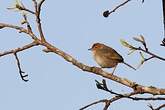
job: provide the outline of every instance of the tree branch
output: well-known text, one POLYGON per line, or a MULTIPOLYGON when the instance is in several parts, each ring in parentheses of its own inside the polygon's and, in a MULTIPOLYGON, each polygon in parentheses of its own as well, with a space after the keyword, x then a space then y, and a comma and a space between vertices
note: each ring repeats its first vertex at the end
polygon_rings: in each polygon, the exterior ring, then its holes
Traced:
POLYGON ((107 17, 118 9, 126 4, 132 0, 126 0, 126 1, 120 4, 110 11, 108 10, 104 12, 103 11, 103 16, 106 17, 107 17))
MULTIPOLYGON (((97 85, 98 88, 106 91, 114 95, 116 95, 115 96, 108 100, 108 99, 99 100, 87 105, 84 107, 79 110, 81 110, 85 109, 93 105, 100 103, 105 103, 103 110, 107 110, 109 108, 110 104, 118 100, 123 98, 127 98, 133 100, 165 100, 165 98, 161 97, 151 97, 145 98, 137 97, 133 97, 133 95, 142 94, 146 93, 154 95, 165 95, 165 89, 158 88, 151 86, 144 86, 136 83, 125 78, 120 77, 108 72, 104 71, 100 68, 96 67, 91 67, 80 62, 73 57, 67 53, 59 49, 46 41, 43 33, 40 15, 41 13, 41 7, 45 0, 41 0, 38 4, 36 0, 32 0, 34 4, 35 11, 34 12, 24 7, 19 7, 20 10, 24 10, 32 14, 35 14, 37 26, 40 37, 40 39, 33 33, 30 24, 27 19, 27 15, 23 15, 24 19, 25 20, 27 25, 27 30, 26 28, 15 25, 10 24, 0 23, 0 29, 7 28, 15 29, 28 35, 32 38, 33 42, 22 47, 14 49, 0 53, 0 57, 5 55, 14 54, 17 64, 18 69, 22 80, 27 81, 28 81, 28 79, 24 79, 29 75, 24 75, 25 72, 22 71, 19 58, 18 59, 17 52, 19 52, 28 49, 32 47, 40 45, 44 47, 44 52, 48 53, 51 52, 56 54, 60 56, 68 62, 69 62, 78 68, 84 71, 97 75, 101 76, 105 78, 109 79, 126 86, 133 89, 133 92, 128 93, 124 94, 120 94, 111 90, 109 90, 107 86, 105 81, 103 81, 103 84, 99 83, 97 83, 101 85, 97 85)), ((157 58, 161 60, 165 61, 165 58, 159 56, 149 51, 147 47, 145 42, 138 39, 142 44, 143 42, 144 49, 140 47, 138 48, 133 47, 135 48, 133 49, 139 50, 148 54, 152 56, 143 61, 147 61, 153 58, 157 58)), ((127 0, 121 4, 117 6, 111 11, 106 11, 103 13, 104 17, 107 17, 118 9, 126 4, 132 0, 127 0)), ((153 110, 159 110, 164 107, 165 107, 165 104, 164 104, 153 110)), ((144 1, 145 0, 141 1, 144 2, 144 1)), ((149 107, 152 108, 154 107, 149 107)))
POLYGON ((14 54, 15 57, 17 62, 17 65, 19 72, 20 75, 22 80, 26 82, 29 80, 25 78, 28 77, 28 74, 24 75, 24 73, 26 72, 22 71, 19 59, 17 55, 18 52, 31 48, 38 45, 36 42, 32 42, 32 43, 25 45, 25 46, 14 49, 8 51, 2 52, 0 53, 0 57, 11 54, 14 54))
MULTIPOLYGON (((114 81, 124 85, 131 88, 135 91, 140 91, 142 93, 147 93, 155 95, 165 95, 165 89, 162 89, 150 86, 150 87, 140 85, 136 83, 125 78, 120 77, 115 75, 112 75, 111 73, 104 71, 100 68, 96 67, 91 67, 84 64, 80 62, 74 58, 72 56, 57 48, 46 41, 41 39, 40 41, 32 32, 30 32, 26 29, 25 28, 14 25, 8 24, 0 23, 0 27, 4 28, 5 27, 6 27, 18 30, 21 32, 23 32, 30 36, 37 44, 37 45, 41 45, 47 48, 49 51, 54 53, 60 56, 66 60, 67 61, 71 63, 75 66, 84 71, 90 72, 90 73, 98 75, 103 77, 114 81)), ((148 53, 160 59, 163 59, 160 57, 156 56, 156 55, 149 52, 148 53)), ((39 23, 38 21, 37 21, 40 26, 38 27, 42 29, 41 24, 39 19, 39 23)), ((38 8, 37 8, 36 12, 40 15, 40 11, 38 12, 38 8)), ((39 5, 43 5, 41 4, 45 1, 43 0, 43 1, 39 3, 39 5)), ((36 6, 36 1, 34 0, 34 5, 36 6)), ((39 18, 39 15, 38 16, 37 14, 38 18, 39 18)), ((38 6, 36 7, 41 7, 39 6, 38 6)))
POLYGON ((159 110, 165 107, 165 104, 163 104, 156 108, 152 108, 154 107, 150 104, 150 105, 147 106, 152 110, 159 110))
POLYGON ((148 47, 144 38, 141 34, 139 37, 133 37, 134 40, 141 43, 143 45, 143 49, 141 46, 137 47, 130 44, 126 41, 122 39, 120 40, 121 44, 130 50, 130 51, 129 55, 135 51, 141 51, 139 52, 141 56, 141 61, 138 67, 136 68, 138 68, 143 64, 145 63, 143 62, 146 62, 154 58, 156 58, 160 60, 165 61, 165 58, 158 55, 148 50, 150 49, 146 48, 148 47), (144 57, 143 53, 145 53, 149 55, 151 56, 147 58, 144 57))
POLYGON ((165 46, 165 0, 162 0, 163 13, 163 29, 164 37, 162 41, 162 44, 160 45, 165 46))
POLYGON ((105 99, 101 99, 103 100, 96 101, 85 106, 79 109, 79 110, 83 110, 91 106, 95 105, 99 103, 105 103, 106 106, 106 103, 110 100, 105 99))
POLYGON ((133 47, 137 50, 139 50, 144 52, 152 56, 147 60, 154 58, 155 58, 165 61, 165 58, 159 56, 147 50, 147 51, 140 47, 136 48, 137 47, 133 47))
MULTIPOLYGON (((134 91, 129 93, 123 94, 119 94, 121 93, 114 92, 111 90, 109 90, 106 84, 106 81, 103 79, 102 83, 101 83, 96 80, 96 84, 97 88, 108 92, 114 95, 115 95, 115 96, 108 100, 109 99, 105 99, 97 101, 96 101, 81 108, 80 110, 83 110, 87 108, 96 104, 104 102, 105 104, 104 109, 102 110, 107 110, 109 108, 110 104, 111 104, 116 101, 120 99, 125 98, 137 101, 142 100, 148 101, 149 100, 165 100, 165 98, 161 97, 150 97, 146 98, 136 97, 132 97, 133 95, 140 94, 139 91, 134 91)), ((156 110, 158 109, 153 109, 156 110)))
POLYGON ((22 47, 17 47, 19 48, 13 49, 8 51, 0 52, 0 57, 7 55, 16 53, 30 48, 38 45, 36 42, 32 42, 32 43, 26 45, 22 47))
POLYGON ((93 105, 103 102, 105 103, 104 109, 102 110, 107 110, 109 108, 110 104, 111 104, 116 101, 123 98, 129 97, 133 95, 134 95, 136 94, 132 92, 130 93, 119 95, 117 95, 108 100, 109 99, 105 99, 94 102, 85 106, 80 109, 81 110, 83 110, 93 105), (124 96, 126 97, 123 97, 124 96))
POLYGON ((44 41, 46 41, 43 33, 41 21, 40 16, 41 11, 41 7, 45 0, 41 0, 40 3, 37 3, 36 0, 33 0, 35 8, 35 12, 36 18, 37 26, 41 39, 42 43, 44 41))
POLYGON ((126 95, 126 96, 120 93, 115 92, 111 90, 107 87, 106 80, 103 79, 101 84, 100 82, 96 80, 95 79, 97 88, 103 90, 112 94, 118 96, 125 98, 126 98, 138 101, 139 100, 165 100, 165 98, 163 97, 148 97, 146 98, 142 97, 144 98, 138 97, 130 97, 137 94, 140 94, 140 91, 134 91, 130 93, 127 93, 130 95, 126 95))
POLYGON ((71 63, 75 66, 84 71, 90 72, 90 73, 98 75, 108 79, 110 79, 114 81, 124 85, 131 88, 136 91, 140 91, 142 93, 147 93, 155 95, 165 95, 165 89, 162 89, 150 86, 150 87, 140 85, 125 78, 122 78, 118 76, 114 75, 111 74, 111 73, 104 71, 100 68, 96 67, 91 67, 84 64, 78 61, 68 54, 52 45, 47 42, 40 42, 40 45, 42 45, 46 47, 51 52, 55 53, 63 58, 67 61, 71 63))
POLYGON ((0 23, 1 30, 3 28, 9 28, 14 29, 19 31, 20 34, 22 32, 28 35, 34 40, 38 40, 38 39, 34 34, 30 32, 26 29, 20 26, 10 24, 4 23, 0 23))
POLYGON ((26 72, 22 71, 19 59, 16 52, 14 52, 14 55, 16 59, 19 72, 20 75, 22 80, 26 82, 29 80, 24 78, 28 77, 28 74, 24 75, 25 73, 26 72))
POLYGON ((22 8, 22 10, 26 11, 32 14, 34 14, 36 13, 26 8, 22 8))

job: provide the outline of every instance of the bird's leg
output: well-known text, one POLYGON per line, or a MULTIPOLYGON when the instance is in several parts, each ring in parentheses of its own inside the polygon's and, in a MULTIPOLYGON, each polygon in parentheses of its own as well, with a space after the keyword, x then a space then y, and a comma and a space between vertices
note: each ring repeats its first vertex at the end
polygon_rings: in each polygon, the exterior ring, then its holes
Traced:
POLYGON ((117 65, 116 65, 113 70, 112 72, 112 76, 113 74, 116 69, 117 65))

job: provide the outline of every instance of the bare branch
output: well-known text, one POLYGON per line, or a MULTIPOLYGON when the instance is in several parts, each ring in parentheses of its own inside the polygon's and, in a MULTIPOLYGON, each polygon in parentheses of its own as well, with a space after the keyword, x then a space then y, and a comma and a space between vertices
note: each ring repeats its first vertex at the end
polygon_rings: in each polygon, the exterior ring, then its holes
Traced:
POLYGON ((156 57, 152 56, 148 58, 145 58, 144 60, 145 62, 156 57))
POLYGON ((36 42, 32 42, 32 43, 25 45, 25 46, 14 49, 7 51, 2 52, 0 53, 0 57, 7 55, 16 53, 30 48, 38 45, 36 42))
POLYGON ((106 103, 110 100, 105 99, 101 99, 103 100, 96 101, 81 108, 78 110, 83 110, 91 106, 95 105, 99 103, 105 103, 106 106, 106 103))
POLYGON ((165 104, 163 104, 156 108, 152 108, 154 107, 150 104, 150 105, 147 106, 152 110, 159 110, 165 107, 165 104))
POLYGON ((103 16, 106 17, 107 17, 118 9, 126 4, 132 0, 126 0, 126 1, 120 4, 110 11, 108 10, 103 13, 103 16))
POLYGON ((23 14, 23 17, 27 25, 27 28, 30 33, 34 33, 32 31, 32 29, 29 22, 28 21, 26 14, 23 14))
POLYGON ((10 24, 0 23, 0 27, 4 27, 3 28, 7 27, 15 29, 21 31, 19 32, 23 32, 27 33, 27 30, 22 27, 10 24))
POLYGON ((37 1, 36 0, 32 0, 33 4, 34 4, 35 12, 37 11, 37 1))
POLYGON ((29 80, 24 78, 28 77, 28 74, 24 75, 26 73, 22 71, 19 59, 16 52, 14 52, 14 55, 16 59, 19 72, 20 75, 22 80, 26 82, 29 80))
MULTIPOLYGON (((158 88, 151 86, 144 86, 136 83, 125 78, 124 78, 114 75, 111 73, 104 71, 100 68, 96 67, 91 67, 80 62, 70 55, 59 49, 46 41, 42 30, 41 19, 40 20, 41 7, 45 0, 41 0, 38 4, 36 0, 32 0, 34 4, 35 10, 35 12, 33 12, 27 11, 33 14, 35 14, 36 18, 37 26, 39 34, 41 39, 38 39, 34 33, 33 33, 29 23, 27 20, 26 14, 24 17, 27 23, 27 30, 26 28, 14 25, 2 23, 0 23, 0 29, 7 27, 10 28, 15 29, 28 35, 34 40, 31 44, 26 45, 20 48, 12 49, 14 50, 7 51, 0 53, 0 57, 3 56, 10 54, 14 54, 17 62, 17 64, 21 78, 23 79, 21 80, 27 81, 29 81, 24 78, 28 76, 27 75, 23 75, 24 73, 21 68, 19 59, 16 53, 30 48, 34 46, 41 45, 47 49, 44 49, 44 51, 48 53, 51 52, 56 54, 60 56, 68 62, 69 62, 78 68, 84 71, 86 71, 93 74, 101 76, 105 78, 109 79, 126 86, 133 89, 133 92, 125 94, 120 94, 111 90, 109 90, 107 86, 105 80, 103 83, 103 87, 101 86, 103 90, 107 91, 110 93, 115 95, 114 97, 109 100, 105 99, 94 102, 80 109, 81 110, 82 110, 90 106, 100 103, 105 103, 104 109, 102 110, 107 110, 111 103, 118 100, 122 98, 126 98, 134 100, 165 100, 165 98, 159 97, 153 98, 155 97, 143 98, 137 97, 133 97, 133 95, 146 93, 154 95, 165 95, 165 89, 158 88)), ((149 51, 146 45, 147 44, 143 44, 145 49, 144 49, 140 47, 139 48, 133 47, 133 49, 139 50, 148 54, 152 56, 147 59, 144 59, 147 61, 153 58, 157 58, 165 61, 165 58, 160 57, 149 51)), ((109 12, 108 10, 108 16, 115 11, 126 4, 132 0, 128 0, 117 6, 111 11, 109 12)))
POLYGON ((5 26, 2 24, 0 24, 0 29, 4 28, 5 26))
MULTIPOLYGON (((62 57, 67 61, 70 62, 77 67, 83 70, 84 71, 85 71, 101 76, 114 81, 122 84, 126 86, 131 88, 136 91, 140 91, 142 93, 147 93, 157 95, 164 95, 165 93, 165 89, 161 89, 154 87, 148 87, 137 84, 136 83, 125 78, 122 78, 118 76, 114 75, 111 74, 111 73, 104 71, 100 68, 96 67, 91 67, 84 64, 75 59, 71 56, 63 51, 57 48, 49 43, 48 42, 39 40, 34 34, 30 32, 26 29, 22 27, 8 24, 0 23, 0 26, 5 27, 7 27, 15 29, 25 33, 32 37, 32 40, 33 38, 35 42, 39 45, 41 45, 45 47, 51 52, 55 53, 62 57)), ((146 52, 156 57, 157 58, 165 60, 165 59, 162 58, 148 51, 146 52)), ((146 51, 140 48, 137 49, 144 51, 146 51)), ((41 23, 39 22, 38 22, 39 24, 41 23)), ((39 28, 41 26, 40 24, 39 28)), ((36 0, 32 0, 34 1, 36 0)), ((36 3, 35 1, 34 3, 36 3)), ((40 4, 42 4, 41 2, 40 4)), ((37 12, 38 14, 38 11, 37 12)))
POLYGON ((140 54, 142 58, 142 60, 139 66, 138 67, 138 68, 145 62, 151 59, 156 58, 160 60, 165 61, 165 58, 155 54, 155 53, 150 52, 148 48, 147 49, 147 45, 143 36, 141 34, 140 37, 134 37, 133 39, 138 42, 139 42, 143 45, 144 49, 140 46, 138 47, 136 47, 130 44, 124 40, 120 40, 122 45, 129 49, 130 51, 131 49, 131 53, 135 51, 140 51, 140 54), (151 56, 149 58, 145 58, 142 53, 142 52, 147 54, 151 56))
MULTIPOLYGON (((138 94, 140 93, 135 91, 133 92, 124 94, 120 94, 112 91, 113 90, 109 90, 106 84, 106 81, 105 80, 101 81, 103 82, 101 83, 96 80, 96 85, 98 89, 101 89, 106 91, 110 93, 115 95, 114 97, 108 100, 106 99, 101 100, 93 102, 94 103, 89 104, 79 110, 83 110, 93 105, 104 102, 105 104, 104 109, 102 110, 107 110, 110 105, 111 104, 116 101, 123 98, 126 98, 138 101, 139 100, 165 100, 165 98, 161 97, 153 98, 155 97, 144 98, 134 97, 130 97, 137 94, 138 94)), ((158 108, 160 108, 164 107, 164 105, 163 105, 158 108)), ((154 110, 160 110, 158 109, 151 109, 154 110)), ((150 107, 154 108, 151 106, 148 107, 152 108, 150 107)))
POLYGON ((42 28, 41 19, 40 20, 41 7, 45 0, 41 0, 41 2, 39 3, 36 2, 36 0, 32 0, 34 4, 35 10, 36 20, 38 29, 41 39, 42 42, 46 40, 45 39, 42 28))
POLYGON ((40 15, 41 9, 42 4, 46 1, 45 0, 41 0, 39 4, 38 5, 38 11, 40 15))
POLYGON ((164 38, 161 45, 164 46, 165 46, 165 41, 164 43, 165 39, 165 1, 163 0, 162 1, 163 13, 163 27, 164 31, 163 29, 164 37, 164 38))
POLYGON ((141 62, 140 63, 137 68, 141 68, 139 67, 141 66, 146 62, 149 60, 153 59, 154 58, 156 57, 152 56, 148 58, 144 58, 142 54, 142 52, 139 52, 142 58, 141 62))
POLYGON ((0 53, 0 57, 10 54, 14 54, 15 57, 17 62, 17 65, 19 72, 20 75, 22 80, 26 82, 29 80, 25 78, 29 76, 26 74, 25 76, 24 73, 26 72, 22 71, 19 59, 17 55, 18 52, 25 50, 38 45, 36 42, 32 42, 32 43, 26 45, 20 48, 21 47, 11 50, 0 53))
POLYGON ((26 8, 21 9, 25 11, 26 11, 32 14, 34 14, 36 13, 26 8))
MULTIPOLYGON (((165 38, 163 38, 162 43, 160 45, 165 47, 165 38)), ((165 32, 164 31, 164 33, 165 33, 165 32)))
POLYGON ((163 97, 145 97, 147 98, 143 97, 144 98, 138 97, 130 97, 137 94, 140 94, 140 91, 134 91, 130 93, 128 93, 125 95, 124 95, 120 93, 115 92, 109 89, 108 88, 106 82, 107 81, 103 79, 101 84, 100 82, 96 80, 95 79, 97 88, 105 91, 120 97, 125 98, 126 98, 138 101, 139 100, 147 100, 145 101, 150 100, 165 100, 165 98, 163 97), (127 95, 128 94, 130 95, 127 95))
POLYGON ((131 93, 124 94, 120 95, 117 95, 108 100, 109 99, 105 99, 97 101, 87 105, 87 106, 84 107, 79 110, 83 110, 93 105, 103 102, 105 103, 104 109, 102 110, 107 110, 109 108, 110 104, 111 104, 116 101, 123 98, 126 98, 122 96, 124 96, 129 97, 135 94, 131 92, 131 93))
MULTIPOLYGON (((36 13, 31 10, 24 7, 19 7, 19 10, 28 12, 32 14, 34 14, 36 13)), ((7 8, 8 10, 12 10, 14 8, 7 8)))
POLYGON ((158 110, 159 110, 165 107, 165 104, 163 104, 157 108, 155 109, 158 110))
POLYGON ((154 57, 155 58, 165 61, 165 58, 161 57, 160 56, 153 53, 149 51, 147 51, 144 49, 143 49, 140 47, 136 48, 135 46, 136 50, 138 50, 142 51, 152 56, 152 58, 149 59, 152 59, 154 57))
POLYGON ((26 29, 22 27, 15 25, 3 23, 0 23, 0 27, 6 28, 5 27, 18 30, 20 34, 22 32, 27 34, 34 40, 38 40, 38 39, 34 34, 30 32, 26 29))

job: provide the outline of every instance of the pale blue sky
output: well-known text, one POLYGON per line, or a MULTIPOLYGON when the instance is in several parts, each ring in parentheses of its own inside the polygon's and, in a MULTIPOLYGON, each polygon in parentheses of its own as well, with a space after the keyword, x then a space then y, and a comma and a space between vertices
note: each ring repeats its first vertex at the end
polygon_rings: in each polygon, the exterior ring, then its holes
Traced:
MULTIPOLYGON (((126 62, 136 66, 140 61, 140 56, 137 52, 130 56, 126 55, 129 51, 120 44, 120 38, 125 39, 138 46, 138 43, 133 42, 132 38, 141 34, 145 37, 150 50, 162 56, 165 56, 164 47, 158 46, 163 38, 162 11, 162 7, 161 0, 145 0, 143 5, 140 0, 134 0, 118 10, 109 17, 105 19, 102 15, 103 11, 114 8, 119 3, 123 2, 123 0, 52 0, 46 0, 43 6, 42 13, 42 23, 46 39, 57 47, 68 53, 83 63, 92 66, 98 66, 93 59, 91 53, 87 50, 94 42, 102 42, 114 48, 124 57, 126 62)), ((82 71, 76 67, 62 59, 62 58, 54 54, 47 54, 42 51, 43 47, 40 46, 18 53, 19 58, 20 58, 23 70, 28 73, 30 82, 23 82, 20 78, 17 68, 15 59, 13 55, 10 55, 0 58, 0 85, 1 89, 0 96, 0 109, 5 110, 77 110, 83 106, 97 100, 105 98, 111 98, 111 95, 103 91, 98 90, 95 86, 95 79, 102 81, 102 77, 82 71)), ((164 72, 164 62, 154 59, 148 62, 139 69, 140 70, 134 71, 121 63, 116 70, 116 74, 122 77, 125 77, 138 83, 149 86, 165 87, 164 72)), ((24 34, 20 34, 13 30, 4 29, 0 31, 1 40, 0 41, 0 52, 6 50, 21 46, 32 41, 24 34)), ((5 9, 13 4, 14 0, 0 0, 0 22, 6 22, 14 24, 20 24, 21 14, 5 9)), ((140 110, 146 110, 149 102, 155 104, 151 101, 147 102, 143 101, 136 102, 125 99, 123 99, 114 103, 110 106, 111 110, 129 110, 133 109, 140 110)), ((111 89, 120 92, 129 92, 128 88, 108 80, 107 82, 111 89)), ((86 110, 99 110, 103 108, 103 104, 99 104, 86 110)), ((31 0, 23 0, 28 7, 32 7, 31 0)), ((34 18, 30 15, 29 17, 34 25, 34 18)), ((107 71, 112 71, 112 69, 104 69, 107 71)))

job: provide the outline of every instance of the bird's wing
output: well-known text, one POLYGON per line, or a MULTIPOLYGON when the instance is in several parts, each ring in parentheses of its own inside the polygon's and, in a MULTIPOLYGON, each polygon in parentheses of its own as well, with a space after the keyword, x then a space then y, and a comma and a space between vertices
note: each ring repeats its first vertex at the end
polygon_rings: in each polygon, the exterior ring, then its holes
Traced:
POLYGON ((124 59, 123 58, 118 52, 117 54, 117 50, 116 52, 113 48, 108 47, 110 48, 106 48, 108 49, 108 53, 106 49, 104 52, 105 56, 107 56, 108 59, 116 60, 120 62, 123 62, 124 59))

